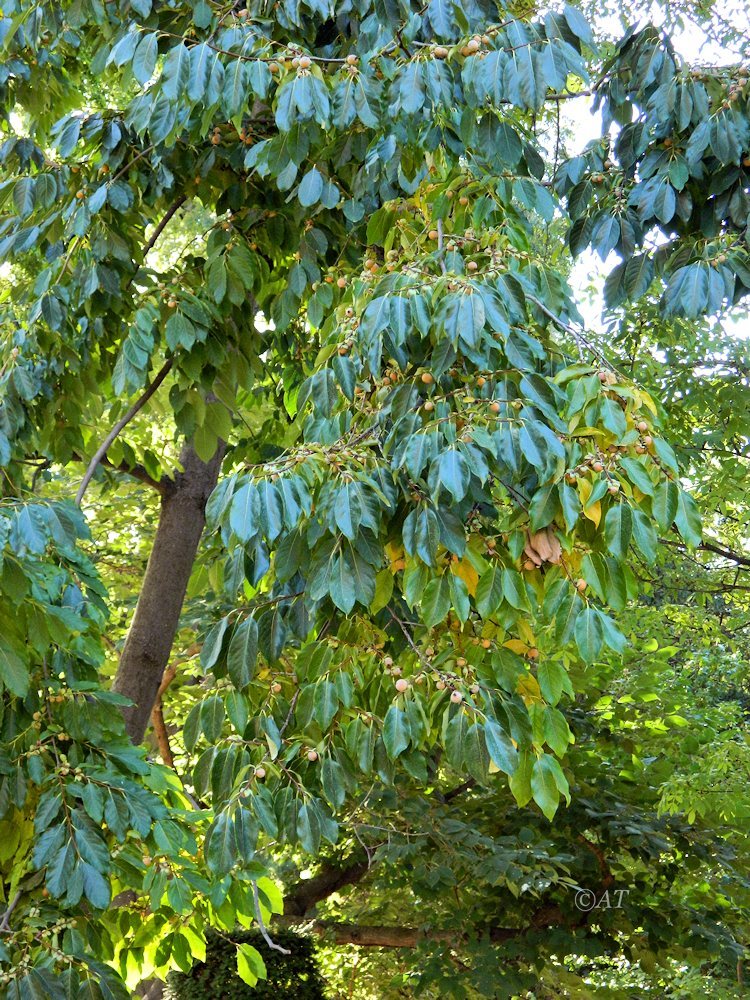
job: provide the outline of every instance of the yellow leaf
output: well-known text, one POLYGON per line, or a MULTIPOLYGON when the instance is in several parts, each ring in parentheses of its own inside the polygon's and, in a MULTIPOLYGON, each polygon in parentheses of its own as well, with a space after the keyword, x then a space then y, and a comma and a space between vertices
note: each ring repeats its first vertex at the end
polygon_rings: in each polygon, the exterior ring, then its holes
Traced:
POLYGON ((579 478, 577 481, 577 488, 581 501, 582 506, 585 507, 588 500, 591 495, 593 487, 591 481, 585 478, 579 478))
POLYGON ((601 516, 601 504, 599 500, 587 507, 583 507, 583 512, 586 517, 594 523, 597 528, 599 527, 601 516))
POLYGON ((470 561, 465 557, 459 560, 454 556, 450 568, 452 573, 462 579, 466 583, 469 594, 473 596, 476 592, 476 588, 479 580, 479 574, 470 561))
POLYGON ((389 567, 392 574, 404 569, 405 567, 404 551, 403 546, 393 542, 388 542, 385 546, 386 555, 389 561, 389 567))
POLYGON ((521 656, 525 655, 529 647, 527 643, 519 639, 510 639, 503 643, 504 647, 521 656))
POLYGON ((527 705, 535 703, 543 703, 544 699, 542 697, 538 683, 536 679, 532 674, 528 673, 520 677, 517 683, 517 691, 527 705))

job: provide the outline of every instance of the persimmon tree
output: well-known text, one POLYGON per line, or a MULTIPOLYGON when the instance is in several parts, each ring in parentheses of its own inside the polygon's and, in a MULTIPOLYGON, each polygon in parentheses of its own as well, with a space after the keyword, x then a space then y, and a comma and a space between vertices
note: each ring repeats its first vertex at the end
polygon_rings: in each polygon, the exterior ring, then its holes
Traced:
MULTIPOLYGON (((630 655, 618 618, 639 591, 634 561, 653 563, 661 536, 701 544, 699 512, 663 433, 659 401, 587 333, 566 279, 572 256, 588 248, 617 258, 606 283, 606 302, 613 310, 650 295, 657 316, 694 321, 737 303, 750 288, 748 77, 741 67, 693 72, 659 30, 632 30, 617 44, 598 48, 587 20, 569 5, 535 17, 483 3, 251 5, 125 0, 52 5, 3 1, 1 252, 9 272, 3 301, 0 455, 3 909, 0 955, 10 996, 122 995, 125 987, 200 957, 206 927, 264 926, 285 907, 268 867, 269 850, 332 854, 344 839, 353 853, 356 810, 409 810, 424 823, 432 791, 450 803, 448 781, 478 783, 535 826, 571 841, 577 810, 597 812, 570 799, 577 759, 567 752, 587 732, 585 713, 575 722, 596 664, 630 655), (118 611, 105 566, 109 511, 122 476, 159 495, 158 524, 123 648, 111 649, 109 618, 118 611), (604 135, 581 155, 565 159, 554 141, 555 108, 591 96, 602 111, 604 135), (177 773, 157 714, 162 763, 141 746, 167 682, 187 704, 177 773), (169 663, 187 592, 202 595, 200 672, 169 663)), ((541 949, 548 928, 566 923, 559 906, 479 914, 488 943, 509 948, 526 932, 541 949)), ((304 918, 314 903, 368 871, 360 855, 287 893, 286 916, 304 918)), ((325 928, 337 940, 387 946, 430 937, 381 926, 325 928)), ((252 983, 263 963, 250 946, 239 946, 239 972, 252 983)), ((611 884, 597 844, 584 846, 604 886, 611 884)), ((577 752, 580 771, 595 780, 596 758, 577 752)), ((586 922, 580 912, 567 923, 574 936, 586 922)))

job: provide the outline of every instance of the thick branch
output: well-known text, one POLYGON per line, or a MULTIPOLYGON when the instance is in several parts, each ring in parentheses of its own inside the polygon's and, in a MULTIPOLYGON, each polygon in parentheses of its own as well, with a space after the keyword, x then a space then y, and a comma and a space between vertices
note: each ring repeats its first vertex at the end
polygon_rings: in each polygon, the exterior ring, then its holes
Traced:
MULTIPOLYGON (((309 930, 335 944, 352 944, 364 947, 397 948, 414 948, 425 942, 441 943, 458 946, 468 940, 468 933, 460 929, 433 929, 408 926, 379 926, 363 925, 324 920, 305 921, 303 917, 286 917, 276 918, 281 924, 290 925, 304 923, 309 930)), ((472 931, 486 934, 493 943, 502 943, 553 926, 564 924, 564 915, 557 906, 542 907, 534 916, 528 925, 517 928, 489 927, 472 931)), ((581 914, 576 920, 568 925, 571 929, 585 922, 587 914, 581 914)))
POLYGON ((144 259, 155 245, 164 229, 175 214, 187 199, 187 195, 181 195, 171 205, 155 228, 153 233, 145 246, 143 254, 144 259))
POLYGON ((76 496, 76 504, 80 506, 84 494, 99 464, 106 455, 107 451, 120 432, 143 407, 160 386, 171 369, 173 362, 170 358, 165 363, 145 391, 110 431, 92 458, 89 464, 76 496))
POLYGON ((319 902, 345 886, 358 883, 365 875, 369 868, 367 861, 359 860, 343 868, 325 867, 311 879, 302 880, 293 887, 284 899, 284 917, 301 918, 319 902))

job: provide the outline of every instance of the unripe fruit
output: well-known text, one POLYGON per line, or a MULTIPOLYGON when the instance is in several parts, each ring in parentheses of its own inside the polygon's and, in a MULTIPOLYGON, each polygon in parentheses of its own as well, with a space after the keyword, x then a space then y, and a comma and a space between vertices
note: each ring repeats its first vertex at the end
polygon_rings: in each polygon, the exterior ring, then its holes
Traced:
POLYGON ((459 203, 463 206, 465 206, 469 204, 469 198, 466 196, 461 196, 459 199, 459 203))
POLYGON ((474 272, 478 269, 478 264, 477 262, 472 260, 467 263, 467 270, 474 272))
POLYGON ((405 692, 409 687, 409 682, 404 678, 399 678, 395 684, 396 690, 400 693, 405 692))
POLYGON ((437 230, 433 229, 429 231, 428 236, 430 240, 436 240, 439 238, 439 234, 437 230))
POLYGON ((478 51, 480 47, 480 42, 475 38, 473 38, 467 43, 466 48, 470 54, 472 54, 478 51))
POLYGON ((351 66, 356 65, 358 61, 358 56, 351 54, 346 57, 347 64, 351 66))
POLYGON ((451 702, 457 704, 461 703, 463 699, 463 695, 460 691, 454 690, 451 694, 450 698, 451 702))
POLYGON ((461 668, 465 667, 467 664, 467 660, 463 657, 458 657, 456 661, 457 667, 461 668))
POLYGON ((440 59, 444 59, 448 57, 449 51, 446 47, 442 46, 436 46, 433 52, 434 57, 440 59))
POLYGON ((605 371, 601 371, 597 373, 599 379, 602 384, 606 384, 608 381, 608 373, 605 371))
POLYGON ((81 200, 85 197, 84 191, 82 190, 78 190, 75 195, 76 199, 81 200))
POLYGON ((434 409, 434 402, 431 400, 426 400, 423 406, 424 410, 431 413, 434 409))
POLYGON ((271 691, 275 694, 280 693, 282 689, 282 685, 278 681, 271 684, 271 691))
POLYGON ((445 682, 442 680, 438 680, 436 683, 436 688, 439 690, 444 690, 446 686, 445 682))
POLYGON ((317 761, 318 757, 318 752, 313 749, 307 751, 307 754, 306 754, 308 761, 313 762, 317 761))
POLYGON ((275 75, 279 73, 279 67, 277 63, 273 62, 269 64, 269 70, 272 75, 275 75))
POLYGON ((212 135, 211 140, 211 144, 216 145, 220 144, 221 140, 220 134, 216 134, 216 133, 212 135))
POLYGON ((339 277, 336 282, 337 286, 341 289, 345 288, 347 284, 347 280, 343 277, 339 277))
POLYGON ((536 660, 540 657, 540 653, 537 647, 531 647, 527 653, 527 657, 531 660, 536 660))
POLYGON ((474 695, 478 694, 480 690, 480 688, 478 684, 472 684, 470 687, 470 692, 474 695))
POLYGON ((491 640, 487 638, 483 638, 481 642, 482 647, 486 650, 490 648, 491 648, 491 640))
POLYGON ((612 495, 616 495, 619 491, 620 488, 618 483, 612 482, 608 487, 608 492, 612 495))
POLYGON ((493 401, 490 405, 489 409, 493 414, 497 414, 501 411, 501 406, 499 402, 493 401))
POLYGON ((583 593, 587 588, 587 583, 583 578, 579 578, 576 582, 575 586, 579 593, 583 593))
POLYGON ((648 430, 648 426, 647 422, 643 421, 639 421, 636 426, 639 432, 644 433, 648 430))
POLYGON ((535 563, 530 560, 526 560, 523 565, 524 571, 529 572, 533 571, 536 567, 535 563))
POLYGON ((308 56, 304 56, 299 59, 299 69, 307 69, 312 65, 312 60, 308 56))
POLYGON ((596 461, 592 463, 592 467, 593 471, 600 473, 604 470, 604 464, 600 461, 596 461))
POLYGON ((392 656, 385 656, 383 659, 383 664, 386 669, 392 667, 394 662, 392 656))
POLYGON ((423 372, 421 375, 421 382, 427 385, 434 383, 434 376, 429 372, 423 372))
POLYGON ((254 775, 257 779, 261 780, 265 778, 266 774, 266 770, 261 765, 255 769, 254 775))
POLYGON ((653 443, 653 438, 649 435, 644 435, 642 440, 643 444, 646 448, 650 447, 653 443))
POLYGON ((481 376, 477 378, 476 383, 477 387, 481 389, 485 385, 487 380, 482 376, 481 376))
POLYGON ((168 300, 167 304, 168 308, 172 309, 176 308, 177 304, 176 300, 172 298, 168 300))

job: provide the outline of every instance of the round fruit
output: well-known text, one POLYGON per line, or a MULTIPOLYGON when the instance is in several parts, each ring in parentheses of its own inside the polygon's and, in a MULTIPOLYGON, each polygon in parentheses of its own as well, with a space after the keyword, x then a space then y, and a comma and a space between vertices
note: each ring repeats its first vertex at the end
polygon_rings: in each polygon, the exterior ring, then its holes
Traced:
POLYGON ((461 196, 459 199, 459 203, 463 206, 465 206, 469 204, 469 198, 466 196, 461 196))
POLYGON ((648 424, 644 421, 639 421, 636 426, 639 432, 644 433, 648 430, 648 424))
POLYGON ((268 67, 271 74, 275 75, 279 73, 279 67, 277 63, 271 62, 268 67))
POLYGON ((396 690, 400 693, 405 692, 409 687, 409 682, 404 678, 399 678, 395 684, 396 690))
POLYGON ((390 656, 385 656, 383 659, 383 663, 384 667, 388 669, 393 666, 393 658, 390 656))
POLYGON ((592 468, 594 472, 600 473, 603 471, 604 467, 603 463, 600 461, 596 461, 592 463, 592 468))
POLYGON ((172 298, 167 303, 168 308, 172 309, 176 308, 177 304, 176 300, 172 298))
POLYGON ((307 56, 302 56, 299 60, 299 69, 307 69, 312 65, 312 60, 307 56))
POLYGON ((612 482, 608 487, 608 491, 611 495, 615 495, 618 493, 620 488, 618 483, 612 482))
POLYGON ((473 38, 467 43, 466 48, 470 54, 472 54, 478 51, 480 47, 480 42, 475 38, 473 38))
POLYGON ((579 578, 576 582, 575 586, 579 593, 583 593, 587 588, 587 583, 583 578, 579 578))
POLYGON ((457 667, 461 668, 465 667, 467 664, 467 660, 463 657, 458 657, 456 661, 457 667))
POLYGON ((313 762, 318 761, 318 754, 316 750, 310 749, 306 754, 308 761, 313 762))
POLYGON ((482 376, 481 376, 477 378, 476 383, 477 387, 481 389, 486 383, 486 379, 482 376))
POLYGON ((448 57, 449 51, 446 47, 442 46, 436 46, 433 52, 434 57, 438 59, 444 59, 448 57))
POLYGON ((428 400, 424 402, 424 407, 423 407, 425 411, 430 412, 434 410, 434 403, 432 400, 428 400))
POLYGON ((536 567, 535 563, 530 560, 526 560, 523 564, 524 571, 529 572, 533 571, 536 567))
POLYGON ((358 56, 351 54, 346 57, 347 64, 351 66, 356 65, 358 61, 358 56))
POLYGON ((271 691, 275 694, 279 694, 282 690, 282 684, 277 681, 271 685, 271 691))
POLYGON ((527 657, 531 660, 536 660, 540 657, 540 653, 537 647, 530 647, 527 653, 527 657))
POLYGON ((460 691, 454 690, 451 694, 450 698, 451 702, 457 704, 461 703, 463 699, 463 695, 460 691))
POLYGON ((339 277, 336 282, 337 286, 342 289, 346 287, 347 283, 346 278, 342 277, 339 277))
POLYGON ((421 380, 424 384, 428 385, 434 383, 434 376, 429 372, 423 372, 421 376, 421 380))
POLYGON ((439 234, 437 230, 433 229, 429 231, 428 236, 430 240, 436 240, 439 238, 439 234))
POLYGON ((265 778, 266 774, 265 768, 260 766, 255 769, 254 775, 257 779, 261 780, 265 778))
POLYGON ((649 435, 644 435, 642 440, 643 444, 646 448, 650 447, 653 443, 653 438, 649 435))
POLYGON ((490 405, 489 410, 494 414, 500 413, 501 407, 500 403, 494 400, 490 405))
POLYGON ((469 261, 467 264, 467 270, 474 272, 478 269, 478 263, 475 261, 469 261))
POLYGON ((444 690, 446 686, 445 682, 442 680, 438 680, 436 683, 436 688, 439 690, 444 690))
POLYGON ((470 692, 474 695, 478 694, 480 689, 479 685, 477 684, 472 684, 470 687, 470 692))

